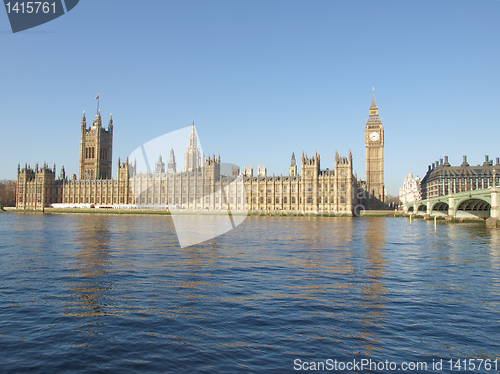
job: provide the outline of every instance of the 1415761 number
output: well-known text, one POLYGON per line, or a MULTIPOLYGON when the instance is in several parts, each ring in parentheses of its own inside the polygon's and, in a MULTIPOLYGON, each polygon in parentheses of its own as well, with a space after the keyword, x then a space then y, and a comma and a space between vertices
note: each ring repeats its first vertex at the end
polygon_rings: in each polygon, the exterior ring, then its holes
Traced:
POLYGON ((51 3, 47 2, 33 2, 16 2, 11 6, 10 2, 5 4, 7 8, 7 13, 28 13, 28 14, 41 12, 46 13, 50 13, 52 10, 52 13, 56 13, 56 2, 51 3))
POLYGON ((496 372, 498 369, 498 359, 464 359, 452 359, 448 360, 449 366, 450 371, 479 371, 482 369, 487 371, 491 370, 496 372))

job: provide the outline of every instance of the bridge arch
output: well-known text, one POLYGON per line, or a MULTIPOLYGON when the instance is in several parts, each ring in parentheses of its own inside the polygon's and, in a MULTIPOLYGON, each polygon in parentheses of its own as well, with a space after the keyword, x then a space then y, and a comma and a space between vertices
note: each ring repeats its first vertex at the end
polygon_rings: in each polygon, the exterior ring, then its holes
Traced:
POLYGON ((427 212, 427 205, 425 204, 420 204, 417 209, 417 214, 421 215, 425 215, 427 212))
POLYGON ((449 207, 448 203, 440 201, 437 201, 431 208, 431 210, 430 215, 437 216, 447 216, 449 211, 449 207))
POLYGON ((408 213, 413 213, 414 211, 414 207, 412 206, 411 205, 408 209, 408 213))
POLYGON ((486 219, 490 217, 491 213, 491 204, 487 201, 482 199, 476 198, 470 198, 460 202, 456 208, 455 216, 458 218, 482 218, 486 219))

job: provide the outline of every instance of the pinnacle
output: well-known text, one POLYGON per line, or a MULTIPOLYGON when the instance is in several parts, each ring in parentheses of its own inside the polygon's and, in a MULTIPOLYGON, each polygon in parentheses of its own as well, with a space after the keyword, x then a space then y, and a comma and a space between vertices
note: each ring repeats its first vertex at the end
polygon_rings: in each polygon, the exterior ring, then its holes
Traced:
POLYGON ((371 109, 376 109, 377 107, 377 105, 375 99, 374 93, 374 89, 373 88, 372 102, 370 108, 371 109))

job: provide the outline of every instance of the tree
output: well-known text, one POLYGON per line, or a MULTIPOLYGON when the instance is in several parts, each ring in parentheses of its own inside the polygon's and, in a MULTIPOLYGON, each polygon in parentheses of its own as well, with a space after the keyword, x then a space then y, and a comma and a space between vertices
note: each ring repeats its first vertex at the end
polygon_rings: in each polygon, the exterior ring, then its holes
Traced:
POLYGON ((0 182, 0 208, 3 207, 14 207, 15 205, 16 189, 16 183, 12 181, 2 181, 4 182, 0 182))

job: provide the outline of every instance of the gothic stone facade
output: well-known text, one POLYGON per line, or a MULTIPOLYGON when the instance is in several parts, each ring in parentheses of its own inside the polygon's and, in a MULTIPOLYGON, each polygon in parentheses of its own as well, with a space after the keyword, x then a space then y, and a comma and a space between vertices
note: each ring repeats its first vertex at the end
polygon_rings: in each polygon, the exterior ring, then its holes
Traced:
POLYGON ((122 163, 119 167, 119 176, 118 180, 108 179, 87 179, 77 180, 75 174, 70 180, 65 176, 64 167, 57 179, 55 175, 55 165, 53 169, 45 165, 39 169, 38 165, 33 169, 26 165, 22 170, 19 168, 17 182, 19 186, 16 193, 16 205, 17 209, 29 210, 40 210, 46 207, 57 206, 58 203, 63 206, 68 204, 77 207, 84 207, 93 204, 104 205, 125 204, 129 199, 129 180, 125 177, 127 168, 126 163, 122 163))
MULTIPOLYGON (((71 179, 67 178, 63 167, 60 176, 56 178, 55 167, 51 169, 46 165, 32 169, 27 165, 22 169, 18 167, 18 188, 16 203, 18 209, 41 209, 45 207, 117 207, 140 208, 154 207, 176 209, 222 209, 281 212, 280 211, 341 214, 352 214, 358 202, 357 197, 358 184, 353 173, 352 155, 350 151, 348 157, 340 157, 336 151, 333 169, 320 170, 320 155, 316 153, 312 157, 302 154, 300 175, 293 153, 288 176, 267 176, 266 168, 259 168, 258 176, 253 176, 253 169, 246 167, 243 175, 234 167, 231 173, 222 174, 220 157, 200 157, 193 122, 193 128, 185 156, 184 172, 177 172, 173 149, 170 154, 167 171, 160 155, 154 173, 137 173, 134 160, 118 161, 118 176, 116 180, 111 178, 112 168, 111 160, 112 154, 113 121, 110 116, 108 130, 103 129, 100 111, 96 116, 91 127, 87 129, 85 113, 81 123, 80 162, 80 180, 74 173, 71 179)), ((373 98, 370 117, 376 119, 367 124, 367 134, 369 141, 377 144, 378 151, 367 153, 367 165, 368 187, 383 188, 383 156, 379 149, 383 146, 383 130, 378 120, 378 109, 373 98), (380 136, 376 141, 371 138, 373 132, 377 132, 380 136)))
POLYGON ((20 209, 39 210, 53 203, 61 202, 61 198, 63 186, 60 178, 56 182, 54 170, 56 169, 51 169, 46 165, 40 168, 36 165, 34 170, 26 164, 22 170, 18 166, 18 171, 16 195, 16 208, 20 209))
POLYGON ((80 180, 87 179, 95 180, 106 179, 111 179, 112 175, 112 153, 113 131, 113 121, 111 115, 108 126, 108 130, 103 129, 100 113, 95 117, 93 126, 86 128, 86 118, 84 112, 81 124, 80 153, 80 167, 79 176, 80 180))
MULTIPOLYGON (((261 211, 276 211, 341 213, 352 214, 357 202, 355 195, 356 187, 356 179, 352 173, 352 154, 347 158, 340 158, 337 152, 334 170, 320 170, 320 156, 316 154, 310 158, 303 153, 302 160, 302 177, 296 173, 286 176, 268 176, 264 167, 257 176, 253 176, 253 169, 245 169, 245 175, 239 174, 239 170, 233 170, 232 175, 223 175, 220 171, 221 167, 220 158, 208 158, 202 167, 192 171, 179 173, 175 172, 132 173, 130 180, 132 203, 139 207, 150 205, 168 205, 169 207, 195 210, 202 209, 221 209, 261 211)), ((161 166, 157 164, 157 170, 161 170, 161 166)), ((292 163, 296 160, 293 154, 292 163)))

